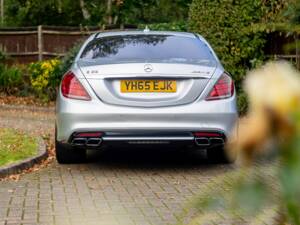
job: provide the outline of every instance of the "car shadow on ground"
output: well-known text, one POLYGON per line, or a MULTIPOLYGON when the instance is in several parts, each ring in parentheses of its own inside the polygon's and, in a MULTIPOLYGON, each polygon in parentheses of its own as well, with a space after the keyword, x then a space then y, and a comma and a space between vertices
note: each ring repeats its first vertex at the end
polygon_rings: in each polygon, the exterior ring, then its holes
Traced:
POLYGON ((98 164, 102 166, 133 169, 148 169, 158 168, 156 169, 165 168, 189 168, 202 167, 204 168, 215 167, 222 164, 215 164, 210 162, 206 157, 206 150, 187 150, 159 148, 155 147, 151 149, 139 148, 110 148, 103 152, 97 151, 88 151, 88 158, 87 163, 96 165, 98 164))

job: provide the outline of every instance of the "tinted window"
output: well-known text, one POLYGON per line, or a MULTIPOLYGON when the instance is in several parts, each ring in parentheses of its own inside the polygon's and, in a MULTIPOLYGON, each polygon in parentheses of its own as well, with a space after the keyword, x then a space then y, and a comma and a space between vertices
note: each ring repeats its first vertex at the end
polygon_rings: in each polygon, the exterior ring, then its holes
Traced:
POLYGON ((125 35, 123 36, 117 36, 103 37, 95 40, 88 44, 81 55, 81 59, 92 60, 96 60, 100 63, 115 63, 138 62, 151 62, 180 63, 203 64, 211 64, 215 62, 215 60, 212 54, 208 48, 203 42, 196 38, 168 35, 125 35))

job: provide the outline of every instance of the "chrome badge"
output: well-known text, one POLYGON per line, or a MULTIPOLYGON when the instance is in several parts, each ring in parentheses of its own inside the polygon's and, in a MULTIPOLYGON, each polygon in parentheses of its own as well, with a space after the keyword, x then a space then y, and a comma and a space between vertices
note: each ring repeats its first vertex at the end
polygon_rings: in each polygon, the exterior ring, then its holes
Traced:
POLYGON ((148 73, 152 72, 153 70, 153 66, 150 64, 146 64, 144 67, 144 71, 148 73))

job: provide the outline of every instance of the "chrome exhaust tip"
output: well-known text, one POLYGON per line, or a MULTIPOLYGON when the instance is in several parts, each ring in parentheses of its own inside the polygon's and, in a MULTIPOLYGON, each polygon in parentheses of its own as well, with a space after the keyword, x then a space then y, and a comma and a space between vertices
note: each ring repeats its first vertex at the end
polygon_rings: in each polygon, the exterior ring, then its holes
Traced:
POLYGON ((224 139, 222 138, 210 138, 210 141, 212 145, 224 145, 225 143, 224 139))
POLYGON ((210 140, 209 139, 204 137, 199 137, 201 138, 195 138, 195 142, 197 146, 203 146, 201 147, 206 146, 210 146, 210 140))
POLYGON ((73 139, 71 144, 77 146, 82 146, 86 145, 87 141, 87 139, 85 138, 75 138, 73 139))
POLYGON ((102 142, 102 138, 89 138, 86 143, 86 146, 89 147, 99 147, 102 142))

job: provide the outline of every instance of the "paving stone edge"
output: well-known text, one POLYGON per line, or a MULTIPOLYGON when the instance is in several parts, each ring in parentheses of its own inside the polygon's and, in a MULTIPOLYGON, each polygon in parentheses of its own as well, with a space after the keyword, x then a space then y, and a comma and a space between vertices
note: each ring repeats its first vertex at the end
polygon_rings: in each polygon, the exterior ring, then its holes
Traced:
POLYGON ((39 163, 48 157, 48 154, 46 146, 43 139, 41 137, 37 137, 38 144, 37 149, 38 147, 38 154, 30 158, 11 164, 7 166, 0 167, 0 178, 4 178, 5 177, 13 174, 17 174, 23 171, 24 170, 31 168, 34 164, 39 163))

